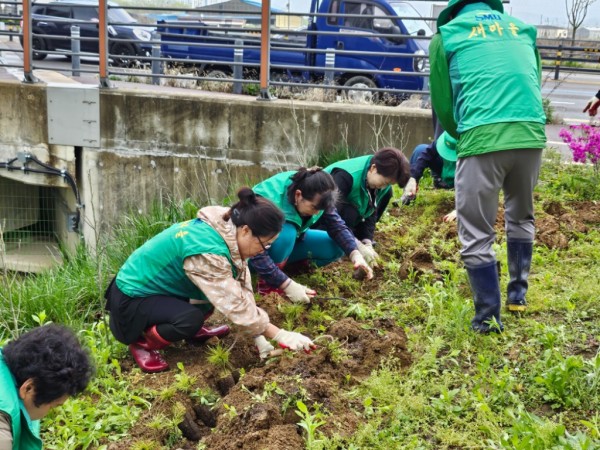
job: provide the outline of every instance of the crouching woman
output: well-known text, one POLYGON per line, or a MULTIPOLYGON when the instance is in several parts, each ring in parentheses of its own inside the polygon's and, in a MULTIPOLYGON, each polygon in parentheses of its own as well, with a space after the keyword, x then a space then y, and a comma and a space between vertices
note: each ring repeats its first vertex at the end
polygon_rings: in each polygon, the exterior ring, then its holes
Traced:
POLYGON ((251 188, 242 188, 238 193, 239 201, 230 208, 215 206, 202 208, 195 219, 176 224, 151 239, 131 254, 107 290, 107 308, 110 312, 110 329, 117 340, 127 345, 138 366, 145 372, 158 372, 169 369, 169 365, 158 351, 176 341, 184 340, 203 341, 213 336, 225 336, 230 328, 225 325, 210 329, 203 324, 216 308, 230 321, 255 336, 261 356, 273 348, 266 339, 275 339, 281 346, 296 350, 309 350, 313 345, 310 339, 298 333, 285 331, 271 324, 265 311, 256 306, 246 259, 263 252, 280 233, 284 220, 282 212, 271 202, 255 195, 251 188))

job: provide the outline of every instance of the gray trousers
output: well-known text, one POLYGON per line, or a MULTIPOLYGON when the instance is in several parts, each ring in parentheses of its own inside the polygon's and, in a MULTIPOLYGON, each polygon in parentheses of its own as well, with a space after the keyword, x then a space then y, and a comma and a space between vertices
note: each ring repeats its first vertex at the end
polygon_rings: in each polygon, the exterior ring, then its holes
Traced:
POLYGON ((508 240, 516 240, 522 242, 533 242, 535 233, 534 221, 533 190, 537 183, 541 164, 542 149, 513 149, 458 159, 455 177, 455 191, 458 228, 458 235, 462 245, 461 256, 466 267, 475 267, 491 263, 496 260, 492 246, 496 237, 494 226, 496 221, 500 189, 504 194, 505 218, 505 228, 508 240))

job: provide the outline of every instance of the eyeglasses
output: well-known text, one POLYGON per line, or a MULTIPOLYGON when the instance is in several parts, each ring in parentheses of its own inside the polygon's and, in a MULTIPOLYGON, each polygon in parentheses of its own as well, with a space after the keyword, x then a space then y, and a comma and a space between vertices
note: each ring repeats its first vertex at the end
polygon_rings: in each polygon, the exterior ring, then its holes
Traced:
POLYGON ((271 248, 272 244, 270 243, 265 245, 262 241, 259 236, 255 236, 258 241, 260 244, 264 252, 266 252, 271 248))

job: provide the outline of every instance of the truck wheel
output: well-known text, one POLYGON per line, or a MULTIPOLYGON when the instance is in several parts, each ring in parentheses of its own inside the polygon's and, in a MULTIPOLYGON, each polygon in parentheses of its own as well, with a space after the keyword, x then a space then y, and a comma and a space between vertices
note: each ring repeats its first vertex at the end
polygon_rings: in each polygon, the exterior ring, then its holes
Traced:
POLYGON ((47 54, 45 53, 40 53, 47 50, 47 46, 45 41, 43 38, 33 35, 32 38, 32 58, 35 60, 42 60, 46 58, 47 54))
POLYGON ((110 52, 112 61, 114 66, 119 67, 130 67, 135 64, 135 60, 127 58, 119 58, 119 56, 135 56, 136 54, 134 48, 130 44, 126 43, 119 43, 114 44, 111 48, 110 52))
MULTIPOLYGON (((354 90, 350 89, 342 91, 343 97, 354 103, 367 103, 376 102, 379 96, 377 92, 362 90, 354 90)), ((344 84, 345 87, 370 88, 377 88, 377 86, 373 80, 364 76, 356 76, 347 80, 344 84)))

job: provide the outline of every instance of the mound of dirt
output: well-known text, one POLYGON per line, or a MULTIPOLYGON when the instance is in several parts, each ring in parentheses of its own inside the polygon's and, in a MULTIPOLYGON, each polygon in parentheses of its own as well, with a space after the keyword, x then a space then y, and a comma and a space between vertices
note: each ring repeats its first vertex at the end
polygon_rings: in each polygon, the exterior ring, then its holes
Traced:
POLYGON ((350 404, 346 394, 349 389, 379 366, 384 359, 395 357, 401 366, 408 366, 411 360, 406 348, 406 337, 403 330, 395 326, 392 321, 377 321, 373 329, 367 329, 350 317, 334 323, 327 331, 328 335, 319 341, 320 348, 308 354, 288 354, 268 361, 265 365, 251 369, 221 401, 216 411, 216 427, 202 440, 209 448, 258 450, 268 448, 303 449, 305 444, 300 434, 300 428, 295 424, 301 420, 295 412, 297 399, 312 409, 316 403, 326 422, 319 430, 327 434, 334 433, 348 435, 354 432, 360 420, 361 404, 350 404), (328 346, 330 342, 335 342, 336 346, 328 346), (379 331, 385 332, 381 337, 379 331))
POLYGON ((556 249, 564 249, 568 248, 568 239, 564 233, 561 230, 559 222, 554 216, 545 216, 536 220, 536 240, 549 248, 556 249))
MULTIPOLYGON (((305 445, 301 428, 297 424, 301 419, 296 413, 298 400, 302 401, 314 415, 318 410, 326 423, 318 429, 327 435, 351 435, 361 422, 362 403, 349 400, 346 394, 390 357, 399 368, 408 366, 411 362, 404 330, 390 320, 373 321, 368 328, 350 317, 335 322, 320 336, 313 336, 318 348, 310 353, 284 351, 282 356, 260 361, 251 338, 237 333, 230 334, 221 341, 224 346, 230 348, 230 370, 219 369, 207 362, 207 352, 210 346, 196 346, 180 343, 166 349, 163 354, 173 368, 168 372, 150 375, 140 375, 139 381, 147 387, 158 390, 167 389, 177 383, 179 370, 175 368, 176 362, 181 362, 187 375, 196 379, 195 388, 210 388, 222 397, 212 409, 197 398, 182 392, 156 400, 132 432, 131 438, 109 445, 110 450, 128 449, 137 440, 152 440, 165 443, 168 438, 148 425, 159 415, 172 418, 174 405, 183 405, 185 413, 179 427, 185 439, 177 443, 180 449, 195 449, 199 440, 211 449, 304 449, 305 445)), ((274 294, 261 298, 259 305, 266 310, 274 323, 282 324, 284 318, 278 305, 287 301, 274 294)), ((124 370, 131 368, 128 358, 123 365, 124 370)))
POLYGON ((435 268, 432 255, 423 247, 418 247, 406 258, 405 258, 398 272, 400 279, 407 279, 412 271, 413 272, 416 280, 425 273, 430 272, 434 272, 435 268))
POLYGON ((569 240, 577 238, 577 234, 587 233, 589 229, 588 225, 597 225, 600 221, 600 205, 593 202, 574 202, 564 205, 555 201, 544 203, 543 208, 547 215, 536 218, 536 240, 550 248, 557 249, 566 249, 569 245, 569 240))

